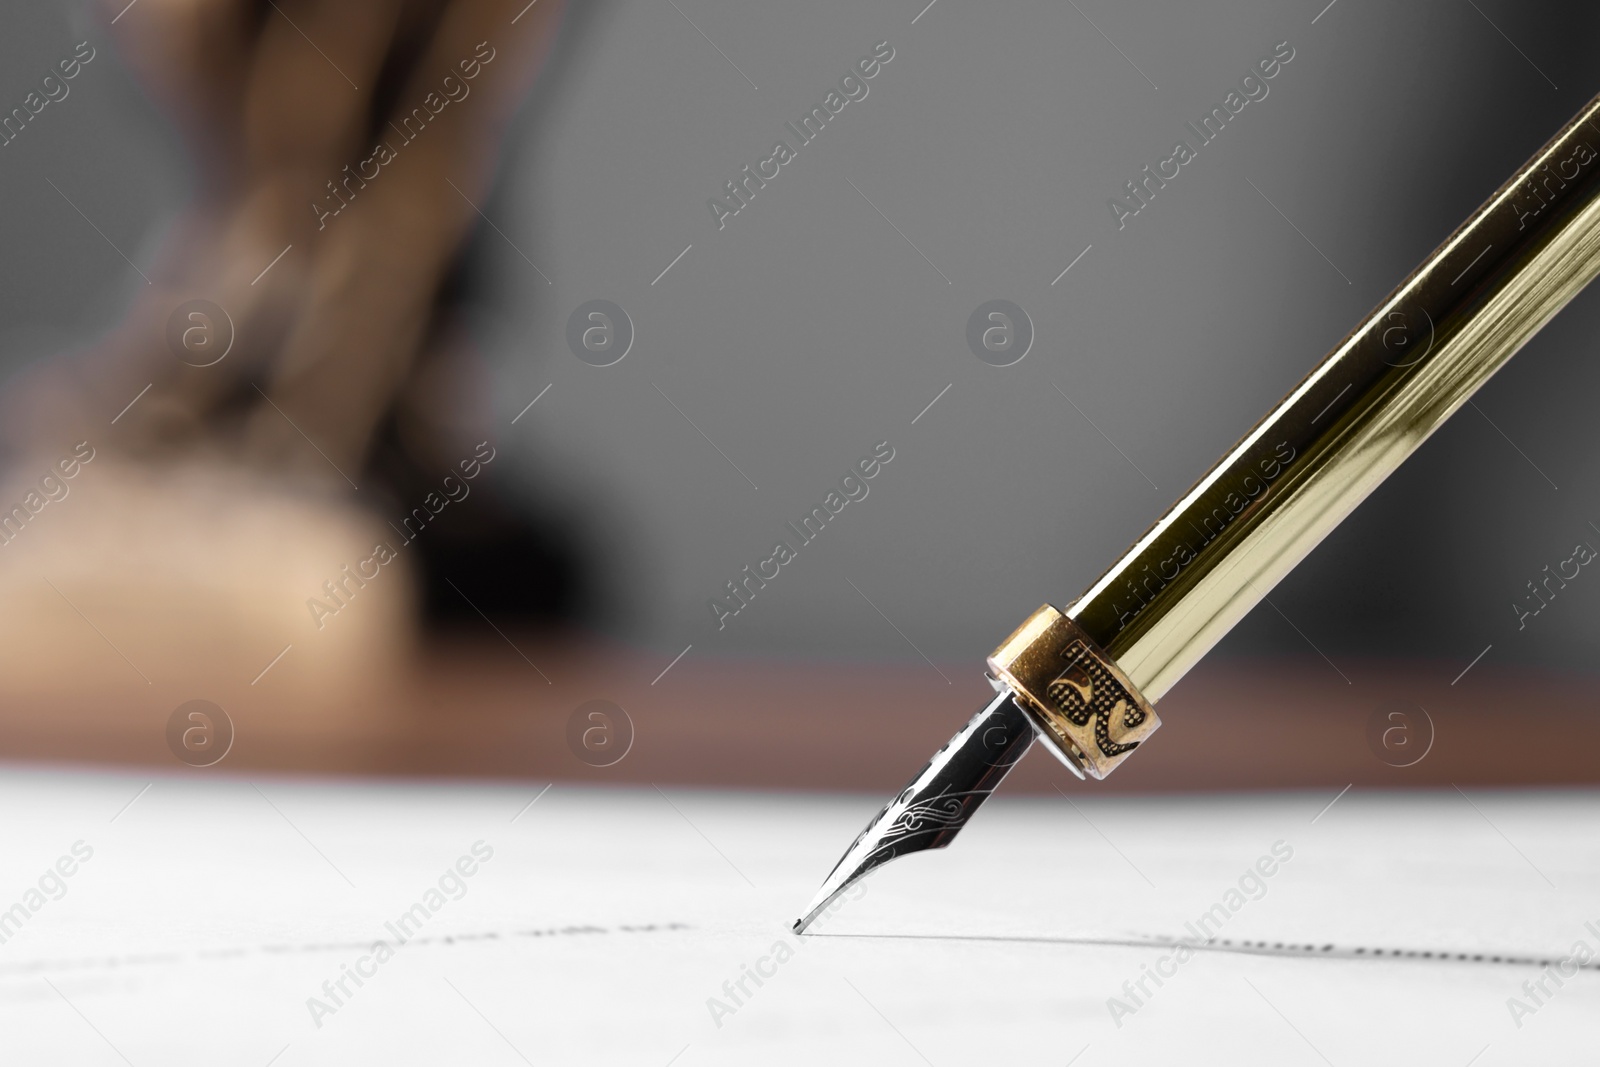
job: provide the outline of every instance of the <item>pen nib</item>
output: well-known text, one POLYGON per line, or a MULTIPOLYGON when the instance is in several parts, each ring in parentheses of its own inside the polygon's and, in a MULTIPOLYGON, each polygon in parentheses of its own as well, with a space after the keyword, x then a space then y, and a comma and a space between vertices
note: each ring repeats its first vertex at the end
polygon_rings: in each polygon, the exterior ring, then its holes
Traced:
POLYGON ((899 856, 948 845, 1034 741, 1034 729, 1028 716, 1015 704, 1010 690, 1003 690, 940 749, 921 772, 867 826, 836 865, 793 928, 799 935, 842 893, 875 868, 899 856))

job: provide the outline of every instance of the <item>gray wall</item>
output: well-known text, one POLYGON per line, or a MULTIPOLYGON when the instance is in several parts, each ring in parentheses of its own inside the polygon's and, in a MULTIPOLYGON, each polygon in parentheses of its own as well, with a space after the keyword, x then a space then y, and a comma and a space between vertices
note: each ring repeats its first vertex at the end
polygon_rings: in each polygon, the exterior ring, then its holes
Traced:
MULTIPOLYGON (((953 0, 810 4, 629 0, 570 11, 556 55, 520 120, 487 213, 506 234, 478 234, 472 323, 497 380, 495 434, 522 489, 592 518, 612 632, 675 652, 887 657, 977 660, 1042 600, 1068 601, 1600 85, 1600 16, 1560 5, 1352 0, 1300 2, 978 4, 953 0), (896 454, 857 500, 719 632, 705 605, 883 439, 896 454), (1295 56, 1217 140, 1119 232, 1106 202, 1284 40, 1295 56), (979 362, 964 340, 968 315, 992 297, 1021 305, 1037 333, 1027 358, 1005 369, 979 362), (598 369, 567 350, 567 315, 594 297, 625 307, 637 336, 622 362, 598 369), (802 147, 787 130, 883 39, 896 54, 815 141, 802 147), (706 201, 783 137, 797 158, 720 230, 706 201), (513 427, 509 421, 548 384, 551 390, 513 427)), ((1496 659, 1588 667, 1599 636, 1600 578, 1585 573, 1521 633, 1509 604, 1545 564, 1567 558, 1580 537, 1600 546, 1600 486, 1592 421, 1600 292, 1581 297, 1478 397, 1450 424, 1286 582, 1275 602, 1330 656, 1432 656, 1461 665, 1492 641, 1496 659)), ((36 76, 85 35, 104 47, 71 96, 0 155, 1 355, 10 369, 85 340, 114 320, 138 279, 43 180, 59 183, 132 258, 151 248, 183 199, 188 173, 174 138, 132 86, 100 28, 73 29, 71 8, 37 4, 5 15, 0 41, 0 101, 19 100, 36 76)), ((1224 645, 1224 653, 1315 655, 1274 611, 1261 609, 1224 645)))

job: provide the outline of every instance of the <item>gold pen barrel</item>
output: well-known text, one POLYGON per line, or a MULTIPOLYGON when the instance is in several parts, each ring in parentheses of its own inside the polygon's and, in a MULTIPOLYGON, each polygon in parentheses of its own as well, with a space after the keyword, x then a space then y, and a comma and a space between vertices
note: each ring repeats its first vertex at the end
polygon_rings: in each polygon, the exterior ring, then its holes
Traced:
POLYGON ((1076 632, 1069 638, 1048 608, 1027 621, 989 661, 1053 732, 1059 751, 1099 778, 1156 725, 1150 708, 1353 509, 1600 271, 1600 100, 1594 99, 1435 251, 1064 613, 1076 632), (1119 711, 1090 711, 1091 693, 1063 674, 1052 682, 1021 678, 1007 667, 1014 662, 1084 658, 1071 641, 1086 638, 1132 687, 1119 711), (1115 754, 1098 752, 1094 736, 1072 728, 1081 719, 1105 733, 1108 722, 1115 754), (1070 736, 1083 750, 1073 755, 1061 741, 1070 736), (1121 726, 1127 727, 1127 740, 1115 744, 1121 726))

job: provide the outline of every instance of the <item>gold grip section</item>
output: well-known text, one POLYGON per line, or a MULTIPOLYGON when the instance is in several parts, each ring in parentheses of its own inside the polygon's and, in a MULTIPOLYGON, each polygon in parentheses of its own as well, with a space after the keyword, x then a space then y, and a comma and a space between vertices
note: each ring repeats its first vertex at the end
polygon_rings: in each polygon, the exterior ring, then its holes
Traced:
POLYGON ((987 663, 995 676, 1006 683, 1068 764, 1096 780, 1104 778, 1160 726, 1158 717, 1125 674, 1071 619, 1047 604, 1036 611, 991 654, 987 663))

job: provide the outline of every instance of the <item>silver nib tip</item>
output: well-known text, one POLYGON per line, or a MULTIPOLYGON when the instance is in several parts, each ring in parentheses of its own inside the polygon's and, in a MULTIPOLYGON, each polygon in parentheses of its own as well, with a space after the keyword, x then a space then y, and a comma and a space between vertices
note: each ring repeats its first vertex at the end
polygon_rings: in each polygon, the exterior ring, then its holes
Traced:
POLYGON ((1032 720, 1016 705, 1009 690, 1003 690, 938 751, 922 772, 869 823, 836 865, 792 929, 802 935, 822 914, 835 908, 841 895, 875 868, 899 856, 948 845, 1034 741, 1032 720))
POLYGON ((851 853, 847 853, 808 905, 801 917, 796 919, 792 925, 793 932, 800 936, 852 885, 863 877, 871 868, 863 868, 859 866, 847 867, 845 861, 850 858, 851 853), (836 877, 843 870, 849 871, 849 877, 836 884, 836 877))

